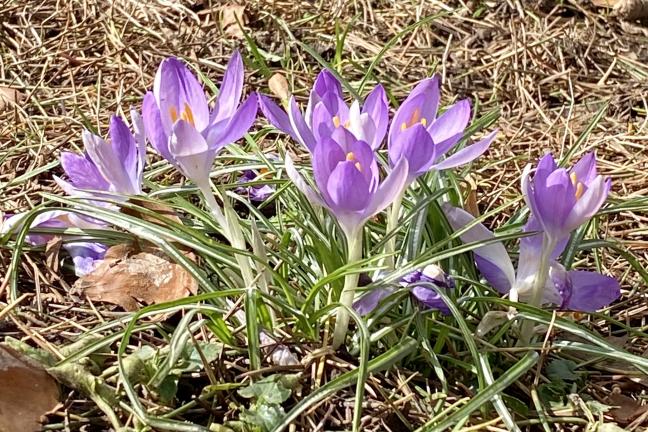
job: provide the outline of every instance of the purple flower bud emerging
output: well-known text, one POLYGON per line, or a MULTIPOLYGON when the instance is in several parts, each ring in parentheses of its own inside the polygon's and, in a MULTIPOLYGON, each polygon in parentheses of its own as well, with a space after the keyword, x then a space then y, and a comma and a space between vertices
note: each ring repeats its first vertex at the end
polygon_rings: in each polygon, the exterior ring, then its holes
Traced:
POLYGON ((448 108, 444 113, 437 117, 440 98, 439 77, 435 75, 417 85, 397 111, 391 123, 388 139, 390 163, 394 166, 402 157, 409 161, 408 183, 412 182, 415 178, 432 169, 441 170, 463 165, 475 159, 486 151, 496 136, 497 131, 492 132, 476 144, 471 145, 440 161, 439 160, 462 139, 470 119, 470 104, 468 100, 462 100, 448 108))
POLYGON ((269 98, 264 96, 260 96, 260 106, 268 121, 278 129, 286 133, 306 147, 309 151, 314 152, 317 143, 329 138, 337 130, 341 129, 350 131, 356 139, 366 142, 373 150, 379 148, 387 131, 389 110, 386 94, 382 86, 377 86, 367 97, 362 107, 355 100, 349 108, 342 96, 342 88, 338 80, 329 71, 325 70, 318 75, 311 93, 304 116, 292 97, 289 102, 288 111, 284 112, 280 107, 269 98))
POLYGON ((143 104, 143 120, 147 137, 157 152, 181 170, 183 174, 196 183, 204 183, 207 179, 217 152, 225 146, 242 138, 252 125, 257 114, 257 98, 255 92, 244 102, 240 104, 242 93, 244 68, 240 54, 235 52, 228 64, 220 89, 219 96, 213 110, 210 111, 203 88, 197 79, 181 61, 175 58, 167 58, 161 63, 156 75, 153 92, 148 92, 145 96, 143 104))

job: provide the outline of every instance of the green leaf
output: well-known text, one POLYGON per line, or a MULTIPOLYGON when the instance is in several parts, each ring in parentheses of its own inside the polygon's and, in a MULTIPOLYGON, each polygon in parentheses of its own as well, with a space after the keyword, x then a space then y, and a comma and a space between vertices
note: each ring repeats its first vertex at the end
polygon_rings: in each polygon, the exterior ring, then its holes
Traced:
POLYGON ((276 374, 267 377, 244 388, 238 390, 239 395, 246 398, 256 399, 257 404, 269 403, 270 404, 281 404, 289 398, 292 392, 292 389, 298 379, 298 375, 288 375, 276 374))
POLYGON ((168 405, 173 401, 177 392, 178 386, 179 377, 175 375, 167 375, 162 381, 157 390, 160 400, 163 404, 168 405))
POLYGON ((552 361, 548 364, 546 369, 547 375, 551 381, 558 382, 574 382, 579 378, 577 373, 575 371, 577 367, 576 363, 570 360, 564 359, 557 359, 552 361))
POLYGON ((280 423, 282 418, 285 416, 285 411, 280 405, 270 404, 271 405, 262 404, 258 406, 255 406, 248 410, 243 410, 240 416, 240 419, 249 424, 259 426, 263 432, 271 431, 274 427, 280 423))

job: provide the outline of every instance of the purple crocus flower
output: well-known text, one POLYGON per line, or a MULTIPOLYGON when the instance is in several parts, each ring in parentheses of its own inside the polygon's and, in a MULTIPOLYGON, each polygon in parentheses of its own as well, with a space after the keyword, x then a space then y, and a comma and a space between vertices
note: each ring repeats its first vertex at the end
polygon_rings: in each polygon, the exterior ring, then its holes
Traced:
POLYGON ((261 95, 259 99, 261 109, 270 123, 278 129, 288 134, 295 140, 303 145, 312 153, 317 143, 331 136, 336 129, 345 129, 351 132, 357 140, 366 142, 374 150, 380 146, 387 131, 389 110, 386 94, 383 87, 379 85, 369 94, 361 108, 359 101, 354 101, 349 107, 343 99, 341 84, 329 70, 323 70, 318 76, 311 92, 305 114, 301 112, 294 98, 290 97, 287 113, 269 98, 261 95))
POLYGON ((244 67, 240 54, 236 51, 228 63, 215 106, 210 110, 203 87, 183 62, 176 58, 167 58, 160 64, 155 79, 153 91, 145 95, 143 105, 143 120, 147 137, 157 152, 178 168, 187 177, 197 183, 204 183, 208 178, 215 156, 220 149, 244 136, 254 122, 257 111, 257 98, 254 92, 241 104, 244 75, 244 67))
MULTIPOLYGON (((484 278, 501 293, 507 293, 514 288, 521 300, 527 301, 531 296, 534 282, 540 269, 540 258, 543 254, 543 233, 539 224, 532 215, 523 231, 536 234, 521 239, 517 273, 514 271, 512 262, 503 244, 498 242, 478 247, 473 252, 477 267, 484 278)), ((549 264, 549 274, 542 295, 542 304, 553 304, 564 310, 591 312, 606 306, 620 296, 620 285, 615 279, 595 272, 575 270, 567 271, 556 260, 566 246, 566 242, 562 241, 555 246, 551 252, 549 264)), ((456 230, 461 229, 474 221, 474 217, 463 210, 445 204, 443 208, 450 225, 456 230)), ((476 224, 459 237, 466 243, 495 239, 494 234, 481 224, 476 224)))
POLYGON ((577 162, 571 170, 558 167, 552 155, 548 154, 541 159, 532 177, 531 166, 527 166, 524 171, 522 181, 522 188, 525 200, 531 211, 546 234, 552 242, 561 241, 575 229, 589 220, 600 208, 608 196, 611 185, 611 179, 597 174, 595 153, 591 152, 587 154, 577 162))
POLYGON ((244 170, 238 181, 242 186, 237 189, 237 193, 246 193, 251 201, 260 202, 264 201, 274 194, 276 190, 273 186, 265 184, 259 185, 247 186, 246 183, 253 182, 257 180, 259 176, 254 170, 244 170))
MULTIPOLYGON (((145 142, 141 134, 133 134, 120 116, 112 116, 109 128, 110 142, 85 130, 82 135, 86 153, 80 154, 69 152, 63 152, 60 157, 61 164, 68 178, 67 182, 55 176, 55 180, 64 191, 73 196, 96 196, 98 192, 107 192, 125 195, 136 195, 141 193, 142 177, 145 158, 145 142)), ((133 111, 133 121, 136 132, 142 129, 139 115, 133 111)))
POLYGON ((327 208, 334 214, 348 239, 354 238, 367 219, 383 210, 401 193, 405 183, 407 172, 407 160, 401 160, 381 184, 377 160, 373 151, 368 143, 358 140, 349 132, 342 130, 337 130, 333 137, 326 138, 316 146, 312 158, 314 177, 318 192, 311 189, 295 168, 290 156, 286 156, 286 169, 289 177, 311 202, 327 208))
POLYGON ((98 264, 104 259, 108 246, 94 242, 71 242, 63 245, 63 247, 71 257, 73 261, 75 269, 75 273, 77 277, 81 277, 94 271, 98 264))
POLYGON ((436 75, 423 81, 415 87, 396 112, 390 127, 388 139, 389 160, 393 167, 402 157, 409 161, 408 183, 429 170, 444 170, 465 164, 475 159, 486 151, 496 136, 497 130, 492 132, 480 141, 461 150, 452 155, 441 160, 463 137, 471 116, 470 102, 466 99, 457 102, 437 117, 440 98, 440 78, 436 75))
MULTIPOLYGON (((415 298, 426 308, 438 310, 445 314, 449 314, 450 310, 446 304, 434 289, 428 288, 424 286, 416 286, 410 287, 410 285, 424 282, 433 284, 440 288, 448 290, 456 288, 454 282, 439 266, 431 264, 420 270, 416 270, 402 277, 400 281, 401 287, 411 290, 411 294, 415 298)), ((372 311, 378 306, 379 302, 397 290, 397 288, 389 288, 379 287, 372 290, 364 295, 353 304, 353 308, 361 315, 366 315, 372 311)))

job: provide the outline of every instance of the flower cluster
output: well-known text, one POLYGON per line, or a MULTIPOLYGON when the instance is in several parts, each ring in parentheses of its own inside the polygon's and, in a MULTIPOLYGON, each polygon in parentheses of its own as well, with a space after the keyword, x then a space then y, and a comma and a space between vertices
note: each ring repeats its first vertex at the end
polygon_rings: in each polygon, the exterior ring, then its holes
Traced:
MULTIPOLYGON (((391 117, 386 90, 378 84, 363 101, 346 102, 341 83, 327 69, 318 75, 303 113, 293 96, 285 101, 285 109, 271 99, 253 92, 243 101, 244 66, 240 54, 235 52, 228 64, 215 102, 211 105, 199 80, 180 59, 168 58, 160 64, 151 90, 144 95, 141 111, 131 110, 132 130, 120 116, 111 117, 108 141, 88 132, 83 132, 84 154, 64 152, 60 161, 67 178, 54 178, 67 194, 112 209, 106 198, 119 201, 142 193, 147 141, 168 162, 198 186, 226 237, 235 248, 246 249, 246 240, 230 218, 226 201, 224 214, 212 193, 210 174, 218 151, 242 138, 255 122, 258 106, 270 123, 302 145, 311 156, 313 183, 301 175, 289 154, 284 157, 287 176, 311 203, 327 209, 336 219, 347 242, 349 263, 362 259, 362 231, 366 221, 392 205, 387 229, 397 229, 400 204, 406 189, 424 174, 465 165, 483 154, 495 139, 497 129, 475 143, 461 148, 472 115, 469 100, 461 100, 440 111, 440 79, 437 75, 419 82, 391 117), (386 159, 380 157, 385 140, 387 145, 386 159)), ((489 241, 474 250, 475 263, 486 280, 496 289, 537 305, 548 302, 561 308, 590 311, 605 306, 619 296, 619 285, 614 279, 592 272, 565 269, 558 260, 572 232, 591 218, 600 209, 610 189, 610 180, 597 174, 594 154, 587 154, 570 170, 559 168, 550 154, 542 158, 533 174, 528 166, 523 175, 522 190, 531 213, 521 242, 517 273, 502 243, 493 242, 493 234, 464 211, 445 204, 447 219, 465 242, 489 241)), ((432 265, 404 277, 400 284, 424 307, 450 311, 435 289, 453 290, 455 282, 438 267, 432 265)), ((347 275, 341 297, 333 345, 339 345, 344 338, 349 317, 347 308, 353 305, 363 314, 372 311, 393 289, 381 287, 356 300, 358 273, 347 275)), ((91 272, 106 251, 106 245, 81 241, 68 235, 65 246, 72 257, 79 275, 91 272)), ((31 228, 104 227, 103 222, 64 211, 42 212, 31 224, 31 228)), ((264 201, 276 193, 273 187, 256 183, 262 172, 244 171, 237 190, 255 201, 264 201)), ((23 224, 21 214, 3 221, 2 232, 16 230, 23 224)), ((248 259, 237 255, 245 283, 254 279, 248 259)), ((45 244, 51 236, 31 233, 26 241, 34 245, 45 244)), ((394 239, 387 243, 386 256, 394 255, 394 239)), ((393 271, 395 265, 391 257, 384 266, 393 271)))

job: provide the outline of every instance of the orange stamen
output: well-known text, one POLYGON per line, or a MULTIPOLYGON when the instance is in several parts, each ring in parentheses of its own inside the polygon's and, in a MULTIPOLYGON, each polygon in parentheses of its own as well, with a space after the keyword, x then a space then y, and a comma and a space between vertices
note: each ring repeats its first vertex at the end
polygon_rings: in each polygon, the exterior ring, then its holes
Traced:
POLYGON ((339 116, 334 116, 332 120, 334 125, 336 128, 340 127, 341 122, 339 116))
POLYGON ((178 118, 178 116, 176 108, 172 106, 172 107, 169 108, 169 114, 171 117, 172 122, 176 122, 178 118))
POLYGON ((352 161, 356 160, 355 156, 353 152, 348 152, 346 155, 346 161, 352 161))

